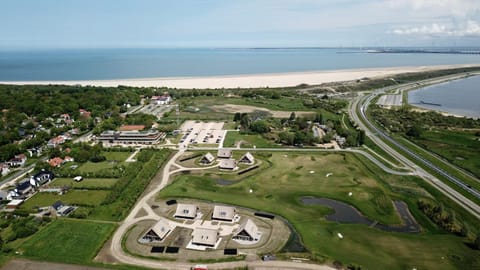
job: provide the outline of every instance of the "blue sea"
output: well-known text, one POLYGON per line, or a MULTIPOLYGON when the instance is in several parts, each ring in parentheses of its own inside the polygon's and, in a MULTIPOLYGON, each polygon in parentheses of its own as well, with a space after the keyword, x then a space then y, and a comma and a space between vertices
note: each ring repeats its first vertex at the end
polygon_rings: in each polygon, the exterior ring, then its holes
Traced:
POLYGON ((444 54, 409 53, 371 53, 358 49, 330 48, 289 48, 287 49, 72 49, 50 50, 6 50, 0 51, 0 81, 63 80, 127 79, 132 78, 231 75, 267 73, 292 72, 345 69, 408 66, 480 63, 480 55, 444 54))
POLYGON ((427 87, 408 92, 408 102, 413 105, 424 108, 441 111, 473 118, 480 118, 480 76, 475 76, 464 79, 461 79, 427 87), (440 106, 421 104, 421 101, 440 105, 440 106))

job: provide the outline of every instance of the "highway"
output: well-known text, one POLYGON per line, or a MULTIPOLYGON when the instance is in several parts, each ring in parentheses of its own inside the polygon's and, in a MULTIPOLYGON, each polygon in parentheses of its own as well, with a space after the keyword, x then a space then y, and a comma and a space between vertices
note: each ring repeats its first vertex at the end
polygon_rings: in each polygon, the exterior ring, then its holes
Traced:
POLYGON ((351 117, 361 129, 365 130, 366 134, 380 147, 385 151, 406 165, 414 170, 415 174, 426 180, 439 190, 475 216, 480 219, 480 206, 470 200, 460 193, 443 182, 439 179, 421 167, 429 168, 474 196, 480 199, 480 192, 468 186, 460 180, 420 156, 394 139, 385 132, 381 130, 371 123, 366 114, 369 106, 372 100, 379 95, 392 90, 398 89, 402 91, 417 87, 421 85, 427 85, 442 82, 463 76, 455 75, 457 76, 450 76, 439 79, 433 79, 420 82, 394 86, 379 89, 367 95, 361 96, 353 101, 349 108, 349 113, 351 117), (406 157, 388 145, 386 141, 405 152, 406 157))

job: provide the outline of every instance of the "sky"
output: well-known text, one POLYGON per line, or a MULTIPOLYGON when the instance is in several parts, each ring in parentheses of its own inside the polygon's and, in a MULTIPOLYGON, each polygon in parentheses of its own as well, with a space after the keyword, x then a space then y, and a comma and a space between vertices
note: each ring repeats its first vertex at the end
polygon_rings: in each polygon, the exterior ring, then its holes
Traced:
POLYGON ((0 48, 114 48, 137 47, 335 47, 435 46, 480 46, 480 0, 339 0, 333 1, 313 0, 126 0, 0 0, 0 48))

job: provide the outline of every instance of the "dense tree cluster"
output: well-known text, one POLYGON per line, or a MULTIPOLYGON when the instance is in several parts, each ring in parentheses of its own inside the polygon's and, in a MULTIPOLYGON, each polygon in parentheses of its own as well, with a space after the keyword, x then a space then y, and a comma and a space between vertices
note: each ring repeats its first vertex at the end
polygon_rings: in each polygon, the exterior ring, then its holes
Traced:
POLYGON ((30 86, 0 85, 0 161, 7 160, 16 154, 24 152, 29 148, 41 145, 51 138, 69 130, 72 126, 56 126, 56 118, 65 113, 75 120, 73 126, 83 131, 93 126, 94 118, 98 117, 108 119, 103 123, 105 127, 117 126, 119 118, 119 112, 125 108, 124 104, 140 104, 139 89, 109 88, 49 85, 45 86, 30 86), (79 109, 84 109, 91 112, 91 117, 80 117, 79 109), (109 120, 110 116, 114 119, 109 120))

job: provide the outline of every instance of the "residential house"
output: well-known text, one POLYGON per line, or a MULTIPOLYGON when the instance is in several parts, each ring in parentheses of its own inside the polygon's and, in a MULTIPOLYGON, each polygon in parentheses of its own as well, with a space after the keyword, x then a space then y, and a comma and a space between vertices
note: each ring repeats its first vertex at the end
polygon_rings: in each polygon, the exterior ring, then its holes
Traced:
POLYGON ((74 158, 69 156, 65 156, 64 161, 65 162, 74 162, 74 158))
POLYGON ((63 136, 58 136, 54 138, 53 138, 48 141, 47 146, 49 148, 54 148, 61 144, 65 143, 65 137, 63 136))
POLYGON ((84 109, 79 109, 80 118, 81 117, 86 118, 90 118, 91 116, 91 112, 88 111, 84 109))
POLYGON ((0 163, 0 174, 3 176, 8 175, 6 174, 10 173, 10 168, 8 164, 4 163, 0 163))
POLYGON ((204 155, 200 161, 200 164, 204 165, 208 165, 213 163, 215 159, 215 157, 210 153, 208 153, 204 155))
POLYGON ((161 96, 152 96, 150 100, 151 102, 151 104, 160 105, 166 105, 170 103, 171 101, 171 97, 167 94, 169 93, 166 93, 161 96))
POLYGON ((192 234, 192 244, 210 247, 215 247, 216 244, 218 239, 219 234, 217 229, 197 228, 195 228, 192 234))
POLYGON ((25 200, 19 199, 13 199, 15 200, 11 200, 6 206, 7 209, 15 209, 19 207, 23 202, 25 200))
POLYGON ((243 163, 251 165, 255 163, 255 160, 253 156, 250 152, 245 153, 240 159, 239 162, 242 163, 243 163))
POLYGON ((15 155, 14 158, 13 158, 6 162, 10 167, 21 167, 25 165, 27 158, 25 154, 21 154, 19 155, 15 155))
POLYGON ((193 219, 195 218, 197 214, 198 208, 196 205, 190 204, 178 204, 177 207, 174 217, 177 218, 193 219))
POLYGON ((38 173, 30 177, 30 184, 35 187, 38 187, 50 182, 54 179, 54 175, 53 172, 43 170, 38 173))
POLYGON ((35 157, 41 156, 42 152, 42 148, 40 147, 36 147, 34 148, 28 149, 27 151, 30 157, 32 157, 37 156, 35 157))
POLYGON ((62 115, 61 113, 60 118, 64 120, 64 121, 71 120, 71 118, 69 114, 65 113, 63 114, 62 115))
POLYGON ((70 130, 69 129, 69 133, 73 135, 79 135, 80 133, 80 129, 78 128, 74 128, 70 130))
POLYGON ((221 160, 220 161, 219 167, 220 169, 229 170, 234 170, 236 167, 236 160, 234 159, 223 159, 221 160))
POLYGON ((163 241, 172 230, 172 225, 171 227, 168 221, 168 220, 161 218, 158 222, 154 224, 154 226, 149 229, 142 237, 141 239, 144 241, 152 242, 156 242, 163 241))
POLYGON ((60 201, 56 201, 52 206, 53 210, 55 210, 56 214, 59 216, 66 216, 75 210, 75 208, 71 206, 66 205, 60 201))
POLYGON ((51 159, 47 162, 49 163, 51 167, 59 167, 65 162, 62 158, 58 157, 56 157, 51 159))
POLYGON ((32 187, 28 179, 24 179, 24 180, 18 183, 15 188, 8 193, 7 198, 9 200, 24 198, 33 191, 32 188, 32 187))
POLYGON ((223 149, 219 149, 217 153, 217 158, 219 158, 228 159, 232 157, 232 151, 229 149, 225 149, 221 148, 223 149))
POLYGON ((223 221, 233 222, 235 216, 236 210, 234 207, 216 205, 214 208, 212 215, 212 220, 216 220, 223 221))
POLYGON ((4 191, 5 190, 0 190, 0 201, 7 200, 8 198, 8 192, 4 191))
POLYGON ((261 235, 256 224, 250 219, 248 219, 242 223, 239 227, 233 234, 233 239, 243 240, 250 241, 258 241, 261 235))

